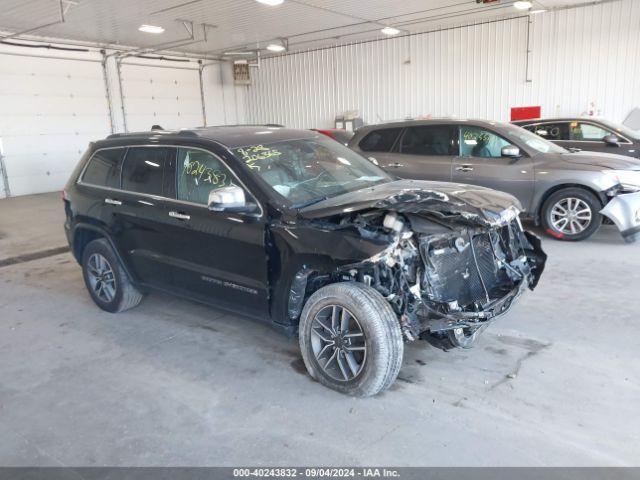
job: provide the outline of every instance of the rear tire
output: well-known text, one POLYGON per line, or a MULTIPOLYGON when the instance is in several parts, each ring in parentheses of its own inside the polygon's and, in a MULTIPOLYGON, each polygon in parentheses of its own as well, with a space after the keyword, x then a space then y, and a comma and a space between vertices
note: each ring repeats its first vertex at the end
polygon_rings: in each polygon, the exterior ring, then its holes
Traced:
POLYGON ((98 307, 112 313, 122 312, 138 305, 144 296, 133 286, 106 238, 101 238, 92 241, 84 248, 82 259, 83 277, 89 294, 98 307))
POLYGON ((404 348, 401 329, 396 314, 386 300, 373 288, 353 281, 328 285, 315 292, 305 304, 301 317, 299 329, 299 342, 305 366, 312 377, 327 387, 352 396, 363 397, 375 395, 389 388, 397 377, 401 367, 404 348))
POLYGON ((602 223, 602 216, 599 212, 602 206, 598 198, 593 193, 581 188, 574 187, 563 189, 553 193, 544 203, 541 210, 541 222, 546 232, 555 238, 565 241, 580 241, 588 238, 596 232, 602 223))

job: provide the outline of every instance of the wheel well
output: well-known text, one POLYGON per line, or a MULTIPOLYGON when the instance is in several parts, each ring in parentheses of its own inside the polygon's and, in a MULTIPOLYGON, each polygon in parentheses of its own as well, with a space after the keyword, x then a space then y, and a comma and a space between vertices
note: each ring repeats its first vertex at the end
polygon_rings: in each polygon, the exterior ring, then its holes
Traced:
POLYGON ((553 194, 561 190, 569 188, 578 188, 586 191, 596 196, 599 200, 602 206, 605 204, 603 200, 602 195, 591 188, 581 184, 561 184, 553 187, 546 191, 540 200, 536 208, 535 213, 536 221, 539 221, 542 207, 549 197, 553 194))
POLYGON ((75 230, 73 245, 73 252, 74 256, 79 263, 82 261, 83 252, 86 246, 92 241, 99 238, 104 238, 104 235, 97 231, 87 228, 80 228, 75 230))

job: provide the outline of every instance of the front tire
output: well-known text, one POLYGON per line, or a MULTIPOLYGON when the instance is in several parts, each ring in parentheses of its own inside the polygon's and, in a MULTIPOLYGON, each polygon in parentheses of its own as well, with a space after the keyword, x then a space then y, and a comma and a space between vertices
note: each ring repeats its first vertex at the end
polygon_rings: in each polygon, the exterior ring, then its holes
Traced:
POLYGON ((599 212, 602 206, 599 200, 593 193, 581 188, 566 188, 553 193, 544 203, 541 210, 541 220, 545 231, 555 238, 566 241, 580 241, 588 238, 596 232, 602 223, 602 216, 599 212))
POLYGON ((299 341, 304 363, 310 375, 322 384, 339 392, 358 397, 374 396, 390 387, 398 375, 402 363, 403 347, 402 334, 396 314, 386 300, 373 288, 353 281, 328 285, 315 292, 305 304, 301 317, 299 329, 299 341))
POLYGON ((91 297, 98 307, 112 313, 122 312, 138 305, 142 299, 142 294, 133 286, 107 240, 102 238, 91 241, 83 250, 82 264, 84 281, 91 297))

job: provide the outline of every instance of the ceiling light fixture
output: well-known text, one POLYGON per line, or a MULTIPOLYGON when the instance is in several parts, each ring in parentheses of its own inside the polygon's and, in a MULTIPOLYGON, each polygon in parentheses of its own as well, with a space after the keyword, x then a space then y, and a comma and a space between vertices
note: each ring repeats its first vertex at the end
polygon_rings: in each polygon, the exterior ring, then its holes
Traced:
POLYGON ((547 11, 546 9, 535 9, 537 10, 532 10, 528 13, 533 14, 538 14, 543 13, 547 11))
POLYGON ((227 51, 223 53, 223 55, 228 56, 235 56, 233 55, 242 56, 248 56, 256 54, 254 53, 256 52, 248 51, 227 51))
POLYGON ((142 32, 156 34, 160 34, 164 32, 165 31, 164 27, 151 25, 144 24, 140 26, 138 30, 142 32))
POLYGON ((518 1, 514 2, 513 6, 517 9, 520 10, 526 10, 531 8, 532 7, 532 3, 533 2, 529 1, 524 0, 526 1, 518 1))
POLYGON ((270 44, 268 45, 267 45, 266 49, 272 52, 282 52, 286 50, 286 48, 284 45, 278 44, 270 44))
POLYGON ((256 0, 260 3, 270 6, 276 6, 282 4, 284 0, 256 0))
POLYGON ((399 34, 400 32, 400 30, 396 28, 388 26, 385 27, 381 29, 381 31, 384 34, 390 36, 394 36, 399 34))

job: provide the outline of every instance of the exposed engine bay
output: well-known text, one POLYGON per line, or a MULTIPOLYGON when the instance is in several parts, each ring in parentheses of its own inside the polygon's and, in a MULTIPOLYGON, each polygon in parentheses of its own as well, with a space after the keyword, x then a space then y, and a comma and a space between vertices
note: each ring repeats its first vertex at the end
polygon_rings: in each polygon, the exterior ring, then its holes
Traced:
MULTIPOLYGON (((410 341, 420 338, 448 340, 448 347, 462 346, 471 341, 493 320, 507 312, 524 289, 535 287, 544 267, 546 256, 541 249, 539 239, 522 228, 517 207, 510 207, 501 216, 489 220, 472 215, 444 215, 439 212, 423 212, 415 213, 381 209, 374 209, 335 219, 336 223, 332 225, 325 221, 325 228, 356 228, 361 238, 383 240, 389 244, 383 251, 363 262, 343 266, 330 278, 323 276, 312 278, 311 282, 358 281, 373 287, 389 302, 398 317, 405 340, 410 341)), ((315 284, 313 290, 322 286, 315 284)))

